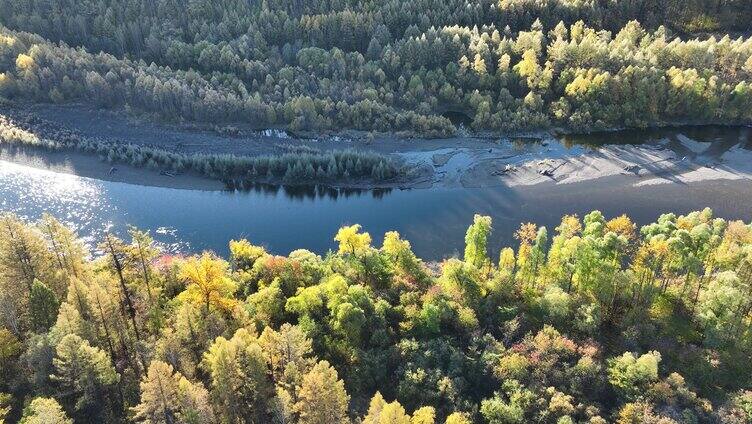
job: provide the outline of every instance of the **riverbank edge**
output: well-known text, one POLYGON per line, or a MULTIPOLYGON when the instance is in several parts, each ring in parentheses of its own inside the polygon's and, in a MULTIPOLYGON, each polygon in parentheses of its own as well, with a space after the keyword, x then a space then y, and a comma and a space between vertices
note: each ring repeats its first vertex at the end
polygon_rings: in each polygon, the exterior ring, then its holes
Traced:
MULTIPOLYGON (((445 149, 472 149, 481 150, 492 148, 502 143, 520 139, 541 142, 579 133, 560 128, 508 133, 486 133, 480 132, 462 136, 428 139, 400 137, 396 134, 379 134, 377 139, 367 137, 368 133, 346 130, 334 136, 326 136, 322 147, 321 151, 330 153, 339 151, 352 150, 383 155, 399 162, 408 170, 406 174, 391 181, 380 183, 365 180, 333 183, 309 182, 298 184, 290 184, 281 178, 259 178, 255 180, 247 178, 214 178, 194 172, 173 173, 118 162, 113 164, 96 155, 83 152, 75 148, 52 149, 9 143, 2 149, 0 159, 6 160, 28 166, 108 181, 122 182, 140 185, 203 190, 223 190, 243 188, 256 184, 314 186, 318 185, 336 189, 412 189, 431 188, 435 183, 435 168, 418 163, 406 163, 405 159, 410 153, 435 151, 445 149), (341 146, 331 142, 346 137, 341 146)), ((32 114, 36 119, 47 120, 32 111, 38 107, 55 107, 75 113, 84 110, 90 113, 116 115, 118 119, 140 125, 162 128, 165 124, 157 122, 143 121, 137 117, 117 115, 116 111, 107 111, 76 104, 56 105, 12 102, 0 105, 32 114)), ((283 145, 287 149, 298 144, 303 149, 312 147, 311 138, 286 138, 280 144, 270 143, 259 146, 256 156, 272 154, 283 145)), ((675 122, 660 126, 650 127, 645 130, 657 130, 684 127, 699 127, 711 125, 721 127, 751 127, 747 125, 739 125, 712 123, 689 123, 675 122)), ((193 124, 191 128, 175 127, 165 127, 184 133, 214 131, 220 137, 229 139, 229 136, 219 134, 216 129, 201 128, 193 124)), ((145 147, 174 154, 175 145, 167 141, 156 146, 144 143, 145 147)), ((634 128, 613 128, 589 134, 610 134, 634 128)), ((70 130, 59 122, 47 121, 59 126, 58 130, 70 130)), ((117 145, 118 140, 107 140, 117 145)), ((122 140, 123 145, 131 143, 122 140)), ((226 154, 219 151, 214 154, 226 154)))
MULTIPOLYGON (((169 182, 169 186, 193 186, 199 181, 198 186, 207 187, 203 180, 215 180, 222 183, 224 189, 243 189, 258 184, 298 186, 318 186, 336 189, 386 189, 418 186, 427 178, 395 156, 368 151, 357 151, 347 148, 322 151, 301 146, 297 149, 289 147, 283 152, 261 151, 249 156, 223 152, 187 153, 161 145, 142 144, 96 136, 88 136, 57 122, 47 120, 27 110, 17 110, 6 103, 0 105, 0 145, 6 158, 22 164, 72 173, 73 167, 84 171, 76 174, 108 180, 121 168, 134 175, 133 170, 142 169, 183 182, 177 183, 169 182), (67 166, 52 166, 44 157, 52 157, 58 163, 61 155, 66 158, 67 166), (262 165, 268 170, 257 173, 257 167, 262 165), (134 164, 131 154, 140 157, 134 164)), ((147 173, 136 178, 141 185, 166 185, 162 182, 157 182, 147 173)))
POLYGON ((4 161, 41 170, 104 181, 144 186, 189 190, 214 191, 225 191, 229 189, 222 181, 191 173, 185 173, 178 176, 171 176, 143 167, 136 167, 119 163, 113 164, 100 160, 97 156, 78 152, 73 150, 64 150, 52 151, 20 146, 4 146, 0 144, 0 162, 4 161))

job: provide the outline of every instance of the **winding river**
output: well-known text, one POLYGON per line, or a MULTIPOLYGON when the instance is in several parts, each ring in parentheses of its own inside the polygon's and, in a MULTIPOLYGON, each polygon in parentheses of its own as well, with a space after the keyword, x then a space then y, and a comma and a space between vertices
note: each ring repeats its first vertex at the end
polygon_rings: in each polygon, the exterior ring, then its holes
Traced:
POLYGON ((341 225, 355 223, 362 224, 378 245, 385 231, 396 230, 411 242, 416 253, 427 259, 439 259, 462 252, 465 232, 475 213, 491 215, 495 225, 490 247, 495 251, 505 245, 513 244, 512 234, 521 222, 533 222, 554 228, 563 214, 574 213, 582 215, 597 208, 609 217, 627 213, 639 223, 651 222, 664 212, 684 213, 711 206, 719 217, 749 221, 752 217, 752 185, 748 179, 699 181, 688 184, 677 183, 637 186, 621 176, 606 177, 584 183, 566 184, 540 184, 522 187, 442 188, 378 191, 352 191, 274 187, 261 187, 247 192, 207 191, 144 186, 99 180, 48 171, 0 160, 0 211, 12 212, 33 221, 47 211, 73 227, 92 246, 109 225, 121 233, 130 225, 149 230, 166 250, 179 252, 212 250, 225 255, 229 239, 246 238, 276 253, 286 254, 295 249, 304 248, 321 254, 336 247, 332 237, 341 225))

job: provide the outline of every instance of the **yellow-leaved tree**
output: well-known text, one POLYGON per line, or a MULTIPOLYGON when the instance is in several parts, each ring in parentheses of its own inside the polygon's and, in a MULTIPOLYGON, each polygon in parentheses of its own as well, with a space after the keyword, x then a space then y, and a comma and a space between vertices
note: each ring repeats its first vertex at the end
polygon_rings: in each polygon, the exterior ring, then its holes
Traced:
POLYGON ((356 255, 368 249, 370 246, 372 240, 370 234, 366 232, 360 234, 361 226, 357 224, 355 225, 342 227, 333 239, 339 243, 339 253, 356 255))
POLYGON ((236 283, 229 278, 228 273, 229 266, 227 262, 206 252, 198 257, 193 257, 185 261, 180 268, 179 277, 187 283, 187 287, 179 296, 180 300, 200 305, 207 314, 211 308, 221 311, 228 312, 232 310, 237 302, 233 295, 237 288, 236 283))

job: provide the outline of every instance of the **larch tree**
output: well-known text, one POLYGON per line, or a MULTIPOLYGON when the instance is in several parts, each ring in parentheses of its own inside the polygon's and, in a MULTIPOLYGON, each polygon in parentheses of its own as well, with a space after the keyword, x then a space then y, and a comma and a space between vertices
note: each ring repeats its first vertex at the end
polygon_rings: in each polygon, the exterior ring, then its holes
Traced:
POLYGON ((154 284, 151 267, 151 263, 158 255, 159 251, 154 245, 154 241, 149 232, 141 231, 134 227, 129 227, 128 232, 132 240, 130 253, 133 258, 132 260, 136 265, 141 280, 145 287, 150 306, 153 307, 155 301, 154 284))
POLYGON ((396 400, 390 403, 386 402, 381 394, 377 392, 370 401, 368 412, 361 422, 364 424, 410 424, 412 423, 410 415, 406 413, 404 407, 398 402, 396 400))
POLYGON ((136 421, 149 424, 210 423, 214 421, 213 412, 209 404, 208 393, 204 387, 199 383, 190 382, 170 365, 160 361, 152 361, 146 374, 140 384, 141 398, 140 403, 133 408, 136 421))
POLYGON ((20 424, 73 424, 73 420, 68 417, 60 405, 55 399, 42 397, 37 397, 32 400, 28 406, 24 409, 20 424))
POLYGON ((349 398, 344 386, 344 382, 338 378, 337 371, 326 361, 320 361, 304 377, 299 392, 299 400, 295 405, 295 409, 299 416, 299 423, 304 424, 336 424, 349 423, 349 419, 347 414, 349 398))
POLYGON ((312 343, 300 327, 285 322, 277 332, 268 326, 264 329, 258 340, 266 357, 274 380, 289 390, 295 389, 296 385, 301 382, 296 379, 289 381, 290 377, 297 375, 301 377, 307 373, 313 365, 312 352, 312 343))
POLYGON ((267 421, 275 392, 273 383, 269 377, 266 358, 255 336, 244 329, 239 329, 229 341, 221 336, 217 338, 204 355, 203 366, 211 378, 211 393, 212 399, 224 421, 229 422, 237 422, 254 423, 267 421))
POLYGON ((86 255, 86 251, 84 246, 76 236, 76 234, 49 214, 44 214, 38 225, 41 231, 44 235, 54 255, 56 265, 60 271, 70 277, 81 277, 84 270, 84 263, 86 255))
POLYGON ((11 404, 13 400, 12 396, 9 394, 0 392, 0 424, 4 424, 7 417, 11 410, 11 404))
POLYGON ((54 262, 49 260, 46 245, 40 234, 31 227, 27 226, 19 219, 13 215, 3 214, 0 218, 0 282, 6 281, 21 285, 27 289, 23 297, 27 298, 35 279, 39 278, 47 281, 50 276, 49 266, 54 262))
POLYGON ((448 416, 445 423, 448 424, 471 424, 472 421, 470 419, 467 414, 466 414, 459 412, 454 412, 448 416))
POLYGON ((44 281, 48 286, 63 293, 65 282, 59 276, 54 267, 54 261, 49 253, 45 240, 36 228, 25 225, 17 216, 6 214, 0 214, 0 322, 17 332, 27 331, 31 325, 27 314, 30 294, 35 280, 44 281))
POLYGON ((435 424, 436 411, 434 407, 428 406, 424 406, 414 411, 410 420, 410 424, 435 424))
POLYGON ((181 266, 179 277, 187 282, 187 288, 179 295, 180 299, 200 306, 205 314, 209 313, 211 308, 222 312, 231 312, 237 302, 232 296, 237 288, 236 283, 229 278, 228 273, 229 266, 227 262, 204 252, 200 257, 187 259, 181 266))
POLYGON ((113 235, 110 231, 105 232, 105 240, 100 244, 99 249, 106 253, 107 262, 111 271, 118 280, 122 294, 127 310, 127 314, 131 322, 133 331, 137 341, 141 341, 141 332, 137 315, 136 300, 131 288, 128 279, 128 269, 131 265, 131 258, 129 254, 130 248, 123 241, 113 235))

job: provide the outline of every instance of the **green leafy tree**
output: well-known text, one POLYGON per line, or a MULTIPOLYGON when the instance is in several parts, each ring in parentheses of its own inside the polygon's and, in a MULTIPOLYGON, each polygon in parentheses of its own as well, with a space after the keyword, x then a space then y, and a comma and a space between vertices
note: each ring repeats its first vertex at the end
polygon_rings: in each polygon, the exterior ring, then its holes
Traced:
POLYGON ((658 365, 661 359, 660 353, 653 351, 637 357, 630 352, 626 352, 621 356, 610 359, 608 366, 608 382, 617 390, 619 394, 627 399, 634 399, 644 392, 647 387, 647 385, 658 380, 658 365))
POLYGON ((370 248, 371 238, 369 233, 360 233, 361 226, 356 224, 356 225, 342 227, 338 232, 334 239, 339 243, 339 254, 350 254, 356 256, 370 248))
POLYGON ((716 276, 700 296, 697 314, 699 321, 705 328, 706 344, 710 346, 721 346, 725 344, 737 342, 734 338, 739 334, 739 313, 744 310, 748 300, 749 292, 747 288, 743 286, 734 272, 728 271, 716 276))
POLYGON ((487 246, 492 224, 491 218, 487 216, 475 215, 473 224, 468 229, 465 238, 465 262, 473 265, 480 269, 487 265, 488 259, 487 246))

